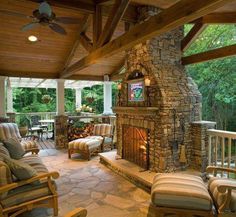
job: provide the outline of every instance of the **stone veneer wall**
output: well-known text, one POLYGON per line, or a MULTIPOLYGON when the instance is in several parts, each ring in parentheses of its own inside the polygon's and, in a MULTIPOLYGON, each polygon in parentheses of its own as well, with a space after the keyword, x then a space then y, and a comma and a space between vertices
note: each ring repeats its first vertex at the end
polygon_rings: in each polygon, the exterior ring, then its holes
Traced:
MULTIPOLYGON (((141 71, 145 77, 147 76, 151 79, 150 96, 151 106, 159 108, 155 115, 135 114, 121 113, 117 112, 117 142, 118 154, 122 156, 122 125, 127 124, 144 127, 145 126, 151 130, 150 157, 150 170, 160 172, 170 172, 180 168, 179 158, 180 150, 180 146, 177 152, 172 153, 171 141, 173 141, 174 124, 173 123, 173 109, 177 111, 176 137, 179 143, 184 139, 184 144, 186 149, 187 165, 191 164, 192 149, 190 123, 201 120, 201 95, 197 87, 191 78, 187 77, 185 69, 181 62, 182 53, 181 50, 181 41, 183 37, 183 28, 181 27, 160 36, 154 38, 136 46, 127 52, 126 66, 127 70, 125 78, 122 82, 121 99, 120 107, 139 106, 146 106, 145 102, 137 103, 128 102, 127 97, 127 80, 129 75, 135 70, 141 71), (184 120, 185 133, 181 130, 180 119, 184 120)), ((151 7, 142 7, 140 10, 140 22, 145 19, 159 12, 158 9, 151 7)))
POLYGON ((208 158, 208 141, 209 135, 208 137, 207 130, 210 129, 215 129, 216 127, 216 122, 204 121, 197 121, 192 123, 191 124, 192 151, 191 162, 191 166, 194 168, 199 170, 203 173, 207 172, 206 171, 207 164, 208 158))
POLYGON ((60 149, 61 148, 67 148, 68 146, 68 116, 64 115, 59 115, 61 116, 55 116, 54 133, 55 140, 55 144, 56 148, 60 149))

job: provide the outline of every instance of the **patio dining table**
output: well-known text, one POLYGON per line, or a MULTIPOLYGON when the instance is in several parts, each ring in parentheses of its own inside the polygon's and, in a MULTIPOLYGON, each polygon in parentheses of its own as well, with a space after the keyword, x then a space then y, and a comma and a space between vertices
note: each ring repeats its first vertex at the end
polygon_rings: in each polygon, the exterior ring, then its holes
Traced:
POLYGON ((53 119, 45 119, 43 120, 39 120, 39 123, 44 124, 51 124, 52 126, 52 136, 53 137, 49 138, 54 140, 54 124, 55 120, 53 119))

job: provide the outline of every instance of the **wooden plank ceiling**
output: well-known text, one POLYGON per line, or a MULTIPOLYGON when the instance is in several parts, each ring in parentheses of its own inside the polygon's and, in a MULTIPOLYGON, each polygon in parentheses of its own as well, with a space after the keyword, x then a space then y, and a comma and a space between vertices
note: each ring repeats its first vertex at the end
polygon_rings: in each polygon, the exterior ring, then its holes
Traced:
MULTIPOLYGON (((40 26, 34 29, 24 32, 20 30, 22 26, 30 22, 32 19, 21 17, 8 15, 0 13, 1 26, 0 33, 0 75, 22 77, 49 78, 59 78, 65 68, 70 67, 98 49, 100 49, 112 40, 118 38, 125 33, 125 27, 129 23, 134 24, 137 17, 137 13, 136 6, 146 4, 159 7, 163 9, 167 9, 178 2, 180 0, 134 0, 130 1, 124 0, 95 0, 48 0, 57 16, 64 17, 73 17, 78 18, 82 21, 74 25, 62 24, 68 34, 65 36, 57 34, 45 26, 40 26), (39 41, 35 43, 28 42, 27 36, 34 35, 38 37, 39 41), (114 8, 117 8, 117 13, 113 18, 110 14, 114 14, 114 8), (97 36, 97 44, 92 42, 97 36), (96 18, 96 23, 93 23, 93 17, 96 18), (94 26, 97 28, 95 32, 94 26)), ((125 53, 124 49, 118 52, 95 61, 87 67, 82 67, 81 70, 75 70, 68 78, 87 80, 102 80, 103 75, 111 74, 121 69, 124 63, 125 53)), ((0 9, 21 13, 27 15, 31 15, 33 10, 37 9, 39 4, 37 0, 0 0, 0 9)), ((236 5, 236 1, 229 1, 230 3, 216 10, 215 13, 235 13, 236 5)))

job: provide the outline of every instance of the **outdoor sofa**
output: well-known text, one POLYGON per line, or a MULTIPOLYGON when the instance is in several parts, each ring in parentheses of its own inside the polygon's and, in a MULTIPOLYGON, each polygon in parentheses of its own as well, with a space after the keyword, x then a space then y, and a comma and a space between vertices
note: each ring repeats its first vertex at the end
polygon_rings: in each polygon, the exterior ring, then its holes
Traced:
POLYGON ((14 217, 24 212, 37 207, 42 207, 53 208, 55 217, 58 215, 58 196, 54 179, 56 179, 60 176, 58 172, 49 172, 38 155, 38 149, 33 142, 27 146, 20 144, 18 139, 19 131, 16 124, 9 123, 7 124, 0 124, 1 139, 0 146, 0 216, 7 217, 14 217), (3 138, 2 135, 11 135, 9 139, 3 138), (12 143, 12 147, 8 145, 10 140, 12 143))

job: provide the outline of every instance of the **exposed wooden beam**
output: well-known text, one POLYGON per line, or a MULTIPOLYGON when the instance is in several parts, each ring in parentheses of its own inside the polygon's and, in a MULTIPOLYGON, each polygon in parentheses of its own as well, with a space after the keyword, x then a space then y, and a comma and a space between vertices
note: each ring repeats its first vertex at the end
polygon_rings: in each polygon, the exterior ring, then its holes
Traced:
MULTIPOLYGON (((1 71, 0 69, 0 76, 14 77, 27 78, 33 78, 50 79, 58 79, 59 77, 59 73, 49 73, 35 72, 17 71, 5 71, 7 70, 1 71)), ((97 81, 103 81, 104 79, 104 77, 103 76, 87 75, 74 75, 67 79, 76 80, 80 80, 97 81)))
POLYGON ((101 7, 100 5, 96 5, 95 10, 95 12, 93 16, 93 43, 94 47, 95 47, 98 41, 102 31, 102 16, 101 7))
POLYGON ((95 3, 101 5, 110 5, 114 4, 114 0, 95 0, 95 3))
POLYGON ((130 1, 131 0, 116 0, 111 11, 110 10, 110 14, 107 20, 102 33, 100 37, 99 38, 98 42, 96 45, 96 47, 100 47, 110 41, 117 26, 122 17, 123 16, 126 9, 127 8, 130 1))
POLYGON ((90 38, 84 33, 81 33, 80 36, 80 42, 83 47, 90 53, 92 51, 93 47, 93 45, 90 38))
POLYGON ((189 56, 183 57, 182 59, 182 63, 183 65, 187 65, 197 63, 205 62, 211 60, 227 57, 236 55, 236 44, 234 45, 232 45, 216 49, 208 51, 201 53, 196 54, 189 56))
MULTIPOLYGON (((94 1, 88 0, 85 1, 81 0, 50 0, 47 2, 49 2, 51 6, 59 7, 63 8, 70 9, 81 12, 82 13, 94 14, 95 12, 95 5, 94 1)), ((137 20, 137 15, 136 6, 132 5, 130 5, 127 10, 122 19, 123 20, 128 22, 135 23, 137 20)), ((101 4, 102 10, 102 16, 106 16, 105 17, 109 16, 110 9, 110 5, 106 5, 102 6, 101 4)), ((39 0, 27 0, 34 2, 39 3, 39 0)))
POLYGON ((192 43, 202 32, 206 27, 206 25, 201 23, 202 22, 197 22, 188 33, 184 38, 181 43, 181 47, 182 51, 183 51, 187 50, 192 43))
POLYGON ((3 70, 5 71, 0 71, 0 76, 16 77, 29 78, 34 78, 51 79, 55 79, 59 78, 58 73, 50 73, 34 72, 18 71, 7 71, 3 70))
POLYGON ((192 22, 199 22, 199 21, 204 24, 235 24, 236 22, 236 12, 226 12, 228 13, 224 12, 226 13, 212 13, 205 16, 194 21, 192 22))
POLYGON ((127 32, 100 48, 94 51, 87 56, 78 61, 63 71, 60 75, 63 78, 69 77, 78 71, 87 67, 92 64, 93 64, 106 57, 133 47, 135 45, 142 42, 147 40, 153 37, 164 33, 190 22, 211 12, 221 7, 227 3, 234 1, 232 0, 182 0, 171 7, 152 17, 140 24, 136 25, 127 32))
POLYGON ((37 88, 38 87, 46 81, 46 79, 44 79, 34 87, 37 88))
POLYGON ((64 68, 67 68, 71 62, 78 47, 80 42, 80 34, 86 30, 88 26, 89 20, 89 15, 84 15, 84 16, 79 27, 77 31, 77 36, 72 48, 70 52, 67 56, 66 63, 65 61, 64 68))
POLYGON ((118 74, 113 76, 112 75, 110 79, 111 81, 115 81, 122 80, 124 78, 125 74, 126 73, 121 73, 123 74, 118 74))

